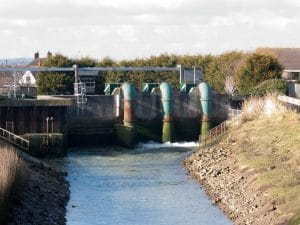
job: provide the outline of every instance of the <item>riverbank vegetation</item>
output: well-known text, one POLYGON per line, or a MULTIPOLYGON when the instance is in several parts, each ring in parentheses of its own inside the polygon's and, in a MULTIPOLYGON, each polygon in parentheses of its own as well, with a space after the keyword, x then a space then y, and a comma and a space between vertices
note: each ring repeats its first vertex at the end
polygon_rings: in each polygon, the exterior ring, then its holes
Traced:
MULTIPOLYGON (((49 67, 71 67, 74 63, 81 67, 146 67, 175 67, 178 65, 188 68, 195 67, 203 70, 204 78, 210 85, 213 89, 220 93, 226 93, 225 84, 229 77, 237 92, 241 94, 251 94, 255 95, 258 92, 256 86, 269 79, 277 79, 281 77, 281 73, 283 68, 276 58, 271 55, 254 52, 251 53, 239 51, 232 51, 217 55, 185 55, 163 54, 146 58, 138 58, 130 60, 114 60, 108 57, 98 60, 92 58, 86 57, 79 59, 71 59, 60 54, 57 54, 48 58, 42 62, 42 66, 49 67)), ((141 88, 142 83, 146 82, 151 83, 166 81, 173 85, 173 87, 179 88, 179 77, 178 72, 156 72, 150 71, 120 72, 102 72, 102 76, 96 82, 97 87, 96 90, 98 94, 103 93, 104 87, 104 83, 112 83, 128 81, 136 85, 137 88, 141 88)), ((45 74, 50 74, 44 72, 37 75, 38 89, 39 94, 49 94, 72 93, 73 89, 74 76, 73 73, 57 73, 53 76, 49 76, 51 79, 46 78, 45 74), (50 81, 55 79, 55 85, 53 85, 54 81, 50 81)))
POLYGON ((188 158, 184 163, 187 169, 202 185, 207 191, 212 198, 213 202, 219 205, 223 210, 234 222, 234 224, 254 224, 258 225, 273 224, 284 224, 295 225, 300 223, 300 115, 287 108, 278 101, 275 95, 270 95, 263 98, 251 98, 245 102, 242 114, 229 122, 229 129, 217 144, 201 149, 188 158))
POLYGON ((234 138, 237 144, 233 146, 232 151, 238 152, 238 158, 241 163, 249 166, 255 170, 257 175, 256 183, 263 189, 271 194, 275 200, 280 210, 286 214, 293 214, 299 217, 300 213, 300 130, 300 115, 288 109, 279 103, 275 96, 266 96, 268 97, 257 99, 251 99, 245 103, 241 126, 232 130, 230 134, 230 138, 234 138))
POLYGON ((7 219, 8 214, 11 209, 14 197, 15 197, 20 186, 24 181, 26 177, 25 170, 25 164, 20 158, 14 149, 10 147, 5 147, 1 146, 0 149, 1 154, 0 161, 0 224, 5 224, 7 219))

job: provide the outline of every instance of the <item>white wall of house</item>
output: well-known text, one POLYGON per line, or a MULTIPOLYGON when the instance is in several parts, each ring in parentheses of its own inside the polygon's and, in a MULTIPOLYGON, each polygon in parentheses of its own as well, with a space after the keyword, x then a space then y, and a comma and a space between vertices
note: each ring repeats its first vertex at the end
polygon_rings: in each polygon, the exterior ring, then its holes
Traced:
POLYGON ((19 84, 22 86, 36 86, 36 80, 32 73, 30 71, 26 71, 23 75, 21 79, 19 80, 19 84))

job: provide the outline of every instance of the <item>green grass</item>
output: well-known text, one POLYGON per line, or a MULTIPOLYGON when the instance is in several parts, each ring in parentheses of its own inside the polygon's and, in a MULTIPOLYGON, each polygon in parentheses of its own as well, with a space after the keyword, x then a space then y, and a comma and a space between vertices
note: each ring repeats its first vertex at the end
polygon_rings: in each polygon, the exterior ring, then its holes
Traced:
MULTIPOLYGON (((276 112, 268 116, 258 112, 248 115, 241 120, 239 126, 232 127, 228 135, 228 138, 235 140, 236 144, 231 147, 240 163, 248 166, 256 171, 257 178, 255 182, 260 187, 262 187, 270 193, 279 205, 280 209, 285 213, 295 215, 290 224, 300 224, 300 133, 300 115, 288 110, 282 110, 280 107, 280 112, 276 112)), ((259 107, 263 107, 262 103, 259 107)))

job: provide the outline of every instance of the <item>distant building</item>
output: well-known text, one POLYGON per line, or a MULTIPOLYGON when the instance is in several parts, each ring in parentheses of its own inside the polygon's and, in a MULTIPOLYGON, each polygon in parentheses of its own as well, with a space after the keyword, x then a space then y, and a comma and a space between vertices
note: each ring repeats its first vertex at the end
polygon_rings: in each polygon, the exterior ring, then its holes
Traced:
POLYGON ((32 73, 30 71, 26 71, 23 75, 19 81, 20 86, 36 86, 36 80, 32 73))
POLYGON ((40 59, 40 55, 39 52, 34 53, 34 59, 26 66, 29 67, 41 67, 43 62, 44 61, 48 58, 52 57, 52 54, 49 50, 47 53, 47 57, 41 58, 40 59))
POLYGON ((296 89, 296 84, 295 84, 297 80, 300 80, 300 48, 259 48, 258 47, 257 52, 265 53, 266 54, 270 54, 277 58, 284 68, 282 75, 282 78, 287 81, 288 89, 288 95, 292 97, 297 97, 298 95, 296 89))

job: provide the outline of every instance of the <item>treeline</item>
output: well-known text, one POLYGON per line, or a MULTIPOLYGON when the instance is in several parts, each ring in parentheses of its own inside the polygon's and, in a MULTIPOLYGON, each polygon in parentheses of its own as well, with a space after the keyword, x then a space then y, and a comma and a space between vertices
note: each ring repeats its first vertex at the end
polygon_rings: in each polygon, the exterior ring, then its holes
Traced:
MULTIPOLYGON (((256 87, 266 80, 272 79, 271 84, 267 84, 268 88, 273 89, 278 89, 277 86, 282 86, 284 82, 275 80, 280 78, 283 68, 276 58, 270 55, 266 55, 259 53, 247 53, 239 51, 233 51, 217 55, 186 55, 164 54, 157 56, 153 56, 146 58, 138 58, 130 60, 123 60, 117 61, 110 58, 106 57, 99 61, 92 58, 86 57, 79 59, 71 59, 60 54, 55 55, 42 62, 42 66, 53 67, 70 67, 75 64, 81 67, 142 67, 146 66, 151 67, 175 67, 180 64, 184 67, 191 67, 195 66, 202 69, 204 74, 204 79, 210 84, 212 88, 221 93, 232 93, 237 92, 243 94, 259 93, 257 92, 263 88, 256 87)), ((99 76, 97 83, 97 89, 98 93, 103 92, 105 82, 121 82, 128 81, 135 84, 139 89, 142 83, 149 82, 159 82, 166 81, 170 83, 175 87, 179 88, 179 76, 178 72, 154 72, 150 71, 144 72, 110 72, 103 72, 103 76, 99 76)), ((39 93, 48 94, 72 93, 74 80, 73 73, 52 73, 47 76, 39 73, 37 81, 39 93)))

